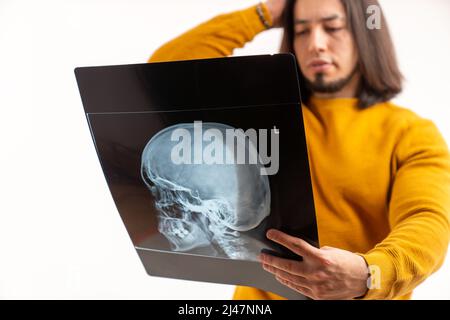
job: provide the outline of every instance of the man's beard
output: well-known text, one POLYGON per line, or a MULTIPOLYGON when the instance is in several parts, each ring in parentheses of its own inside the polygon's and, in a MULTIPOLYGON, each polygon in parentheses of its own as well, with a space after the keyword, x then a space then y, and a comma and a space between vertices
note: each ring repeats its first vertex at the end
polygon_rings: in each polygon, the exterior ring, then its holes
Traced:
POLYGON ((357 67, 355 67, 351 73, 347 76, 343 78, 339 79, 335 81, 327 82, 325 80, 325 75, 322 73, 317 73, 313 82, 310 81, 304 77, 306 85, 312 92, 321 93, 336 93, 340 91, 350 82, 357 71, 357 67))

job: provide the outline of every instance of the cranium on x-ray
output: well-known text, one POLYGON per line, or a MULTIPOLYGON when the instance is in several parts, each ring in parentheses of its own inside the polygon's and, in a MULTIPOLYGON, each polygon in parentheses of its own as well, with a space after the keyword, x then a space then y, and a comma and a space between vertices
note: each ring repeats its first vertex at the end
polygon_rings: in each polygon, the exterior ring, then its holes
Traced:
MULTIPOLYGON (((241 232, 249 231, 257 227, 270 213, 270 188, 267 176, 260 174, 261 164, 175 164, 171 159, 171 153, 178 141, 172 141, 172 135, 176 129, 185 129, 194 137, 194 124, 190 123, 172 125, 160 131, 147 143, 142 153, 141 174, 144 181, 153 194, 158 215, 158 231, 167 238, 173 251, 185 252, 197 248, 211 246, 219 249, 226 256, 233 259, 256 259, 257 253, 255 248, 249 249, 250 240, 242 236, 241 232)), ((225 124, 213 123, 202 123, 202 130, 214 129, 218 130, 225 136, 226 129, 235 129, 225 124)), ((236 139, 232 145, 237 148, 239 144, 244 143, 246 152, 257 152, 252 142, 248 140, 236 139)), ((223 142, 223 154, 230 150, 225 150, 228 146, 223 142)), ((191 144, 191 149, 195 151, 193 138, 191 144)), ((220 255, 215 249, 214 254, 220 255)))

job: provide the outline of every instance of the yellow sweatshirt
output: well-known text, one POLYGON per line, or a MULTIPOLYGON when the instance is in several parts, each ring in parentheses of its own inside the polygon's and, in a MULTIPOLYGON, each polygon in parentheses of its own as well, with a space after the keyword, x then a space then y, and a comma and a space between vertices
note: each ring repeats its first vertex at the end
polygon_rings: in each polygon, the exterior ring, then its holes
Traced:
MULTIPOLYGON (((444 260, 449 241, 450 181, 450 157, 445 141, 433 123, 391 103, 381 103, 364 110, 356 108, 357 99, 322 99, 312 98, 302 108, 307 141, 318 227, 320 245, 336 247, 361 254, 369 265, 377 267, 378 284, 365 295, 364 299, 409 299, 414 288, 440 267, 444 260)), ((231 55, 234 49, 242 47, 265 29, 258 16, 254 6, 242 10, 220 15, 196 27, 164 45, 153 54, 149 62, 221 57, 231 55)), ((234 299, 280 299, 277 295, 254 288, 237 287, 234 299)), ((272 23, 270 15, 264 6, 265 17, 272 23)), ((300 215, 301 206, 297 210, 300 215)))

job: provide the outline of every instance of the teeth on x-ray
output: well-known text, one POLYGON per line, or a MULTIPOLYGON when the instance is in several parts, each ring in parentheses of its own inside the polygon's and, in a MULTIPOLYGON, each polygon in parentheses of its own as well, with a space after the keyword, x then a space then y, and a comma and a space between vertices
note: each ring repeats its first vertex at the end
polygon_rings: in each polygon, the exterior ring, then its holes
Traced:
MULTIPOLYGON (((260 174, 261 164, 176 164, 171 161, 172 148, 180 142, 172 140, 172 133, 178 129, 185 129, 194 136, 194 123, 173 125, 158 132, 147 144, 142 154, 141 173, 143 179, 155 199, 155 206, 158 212, 158 231, 167 238, 173 251, 186 251, 196 248, 213 245, 218 245, 229 258, 245 258, 245 242, 239 232, 248 231, 257 227, 270 213, 270 190, 268 176, 260 174)), ((203 123, 203 130, 212 129, 219 130, 224 136, 227 129, 235 129, 227 125, 218 123, 203 123)), ((251 141, 247 139, 242 141, 236 140, 236 145, 244 142, 246 150, 256 150, 251 141)), ((227 152, 227 144, 223 143, 223 155, 227 152)), ((191 150, 195 150, 193 140, 191 150)), ((247 253, 253 257, 256 253, 247 253)))
POLYGON ((210 245, 210 241, 204 232, 200 229, 198 225, 185 220, 175 218, 159 217, 159 223, 158 228, 160 232, 166 236, 171 243, 174 251, 184 251, 192 249, 197 247, 201 247, 210 245))

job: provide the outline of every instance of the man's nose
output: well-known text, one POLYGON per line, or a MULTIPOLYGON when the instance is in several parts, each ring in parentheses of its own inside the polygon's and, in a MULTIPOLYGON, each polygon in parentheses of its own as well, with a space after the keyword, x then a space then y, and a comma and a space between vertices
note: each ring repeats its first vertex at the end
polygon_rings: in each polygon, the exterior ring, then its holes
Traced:
POLYGON ((325 31, 321 28, 320 27, 316 27, 311 30, 311 34, 309 44, 309 51, 318 53, 320 52, 324 52, 327 48, 327 35, 325 31))

